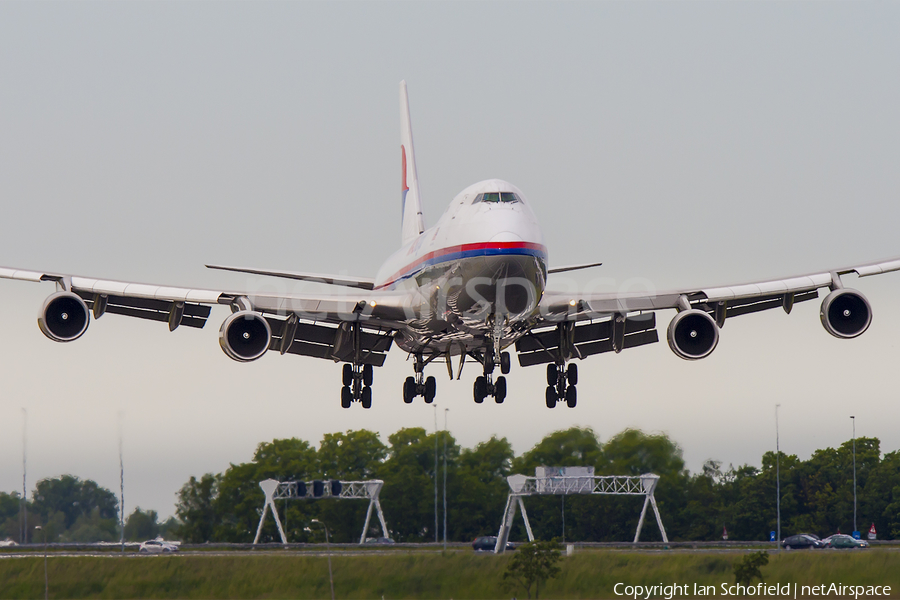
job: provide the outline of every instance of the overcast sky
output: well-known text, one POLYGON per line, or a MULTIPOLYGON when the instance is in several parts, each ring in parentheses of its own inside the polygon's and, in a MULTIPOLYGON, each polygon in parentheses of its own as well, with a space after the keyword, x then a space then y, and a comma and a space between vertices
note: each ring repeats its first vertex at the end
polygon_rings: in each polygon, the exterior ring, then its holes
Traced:
MULTIPOLYGON (((893 3, 376 3, 1 3, 0 12, 0 265, 133 281, 248 290, 274 283, 203 269, 206 263, 370 276, 399 244, 400 172, 398 82, 407 79, 426 222, 432 225, 457 192, 482 178, 504 178, 524 190, 542 224, 552 265, 604 261, 604 267, 573 279, 583 287, 600 278, 616 289, 638 279, 662 288, 734 283, 818 271, 900 255, 900 116, 900 5, 893 3)), ((340 366, 311 358, 271 355, 248 365, 229 360, 217 345, 218 328, 229 309, 215 307, 206 329, 168 331, 164 324, 107 315, 74 344, 53 344, 36 327, 36 314, 52 285, 4 281, 0 283, 0 491, 22 490, 22 406, 28 409, 28 489, 40 478, 72 473, 118 491, 118 423, 124 432, 127 513, 136 505, 172 515, 176 492, 188 478, 249 460, 257 443, 295 435, 317 445, 324 433, 366 427, 386 436, 404 426, 434 427, 434 409, 420 401, 404 406, 399 391, 412 366, 396 349, 375 376, 373 409, 339 408, 340 366)), ((693 364, 679 359, 662 343, 583 361, 577 409, 544 407, 544 369, 513 367, 506 404, 473 404, 471 388, 478 369, 469 364, 460 382, 449 382, 442 364, 428 368, 438 379, 438 411, 449 408, 449 429, 464 446, 505 435, 520 454, 554 429, 590 425, 603 440, 627 427, 666 432, 681 445, 691 471, 708 459, 756 465, 775 444, 775 405, 780 402, 781 448, 800 457, 850 439, 852 413, 860 436, 878 436, 885 452, 900 449, 897 371, 900 331, 900 273, 858 281, 874 308, 873 326, 862 338, 840 342, 819 324, 818 302, 727 321, 717 351, 693 364)), ((661 339, 673 312, 658 316, 661 339)))

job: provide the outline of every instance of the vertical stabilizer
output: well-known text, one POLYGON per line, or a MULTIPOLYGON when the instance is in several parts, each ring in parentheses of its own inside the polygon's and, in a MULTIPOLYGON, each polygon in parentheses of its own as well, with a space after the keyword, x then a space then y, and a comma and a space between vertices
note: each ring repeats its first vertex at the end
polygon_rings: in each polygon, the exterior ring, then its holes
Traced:
POLYGON ((402 169, 401 190, 402 203, 401 207, 402 217, 401 231, 402 235, 402 244, 405 245, 413 240, 424 231, 424 220, 422 212, 412 135, 407 86, 405 80, 400 82, 401 132, 401 165, 402 169))

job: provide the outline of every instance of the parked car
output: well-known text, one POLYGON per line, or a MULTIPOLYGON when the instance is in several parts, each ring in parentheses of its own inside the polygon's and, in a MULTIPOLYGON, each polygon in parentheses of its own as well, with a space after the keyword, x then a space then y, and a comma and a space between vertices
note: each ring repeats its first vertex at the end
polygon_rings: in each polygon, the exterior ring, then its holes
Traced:
POLYGON ((815 549, 825 547, 821 540, 815 534, 798 534, 796 535, 785 538, 782 543, 782 547, 787 550, 796 549, 815 549))
POLYGON ((139 553, 172 553, 177 552, 179 543, 166 541, 159 537, 155 539, 143 542, 139 547, 139 553))
POLYGON ((851 536, 843 534, 837 534, 825 539, 824 542, 824 547, 828 548, 837 549, 846 548, 850 549, 855 548, 866 548, 870 545, 865 541, 856 539, 851 536))
POLYGON ((0 547, 8 547, 17 546, 18 544, 14 541, 8 538, 5 540, 0 541, 0 547))
MULTIPOLYGON (((484 552, 493 552, 497 543, 497 536, 482 536, 477 538, 473 542, 473 549, 477 552, 481 551, 484 552)), ((511 542, 507 542, 506 550, 515 550, 515 545, 511 542)))

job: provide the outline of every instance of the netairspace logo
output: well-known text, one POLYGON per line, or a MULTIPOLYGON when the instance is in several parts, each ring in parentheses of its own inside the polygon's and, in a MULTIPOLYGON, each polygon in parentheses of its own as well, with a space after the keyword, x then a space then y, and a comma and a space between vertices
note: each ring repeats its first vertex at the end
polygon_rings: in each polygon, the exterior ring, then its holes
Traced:
POLYGON ((690 597, 701 596, 734 596, 743 597, 767 596, 797 598, 826 596, 859 598, 889 596, 891 592, 891 586, 878 586, 844 585, 835 583, 810 586, 794 584, 766 584, 761 582, 755 585, 731 584, 723 583, 719 586, 691 584, 661 584, 649 586, 616 583, 613 590, 616 595, 636 599, 663 598, 667 600, 680 596, 690 597))

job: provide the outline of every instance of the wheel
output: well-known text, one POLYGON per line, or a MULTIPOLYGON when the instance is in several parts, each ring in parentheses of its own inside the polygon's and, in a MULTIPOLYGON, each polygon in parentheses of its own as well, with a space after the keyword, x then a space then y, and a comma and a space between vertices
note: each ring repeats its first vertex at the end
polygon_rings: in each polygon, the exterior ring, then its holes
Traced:
POLYGON ((578 369, 576 364, 573 363, 568 365, 567 372, 567 378, 569 386, 575 386, 578 382, 578 369))
POLYGON ((498 404, 502 404, 507 394, 507 383, 505 377, 501 376, 497 378, 495 383, 494 396, 495 402, 498 404))
POLYGON ((428 376, 425 381, 424 399, 426 403, 430 404, 434 401, 436 394, 436 379, 432 376, 428 376))
POLYGON ((791 545, 786 545, 784 546, 785 550, 790 550, 792 549, 791 545))
POLYGON ((406 378, 403 387, 403 398, 404 402, 408 404, 412 402, 416 395, 416 385, 415 378, 411 376, 406 378))
POLYGON ((353 381, 353 366, 349 363, 345 363, 343 366, 342 378, 342 382, 344 386, 350 386, 353 381))
POLYGON ((574 385, 570 385, 566 391, 565 397, 568 408, 574 408, 577 403, 577 389, 574 385))
POLYGON ((361 398, 361 403, 363 408, 367 409, 371 408, 372 400, 372 388, 367 386, 362 389, 361 398))
POLYGON ((352 395, 351 390, 349 386, 343 386, 341 390, 341 406, 346 409, 349 408, 352 402, 352 395))
POLYGON ((504 375, 509 374, 511 367, 511 361, 509 352, 502 352, 500 358, 501 358, 500 363, 501 373, 504 375))
POLYGON ((558 368, 556 364, 547 364, 547 382, 548 386, 556 386, 558 379, 558 368))
POLYGON ((548 408, 555 408, 558 400, 558 396, 556 390, 553 386, 548 386, 546 389, 546 404, 548 408))
POLYGON ((486 378, 483 376, 478 376, 475 381, 474 386, 474 398, 475 402, 481 404, 484 400, 487 394, 486 378))
POLYGON ((373 382, 373 366, 369 364, 363 366, 362 374, 363 384, 366 386, 371 386, 373 382))

